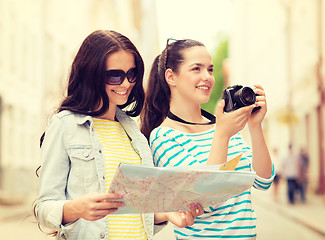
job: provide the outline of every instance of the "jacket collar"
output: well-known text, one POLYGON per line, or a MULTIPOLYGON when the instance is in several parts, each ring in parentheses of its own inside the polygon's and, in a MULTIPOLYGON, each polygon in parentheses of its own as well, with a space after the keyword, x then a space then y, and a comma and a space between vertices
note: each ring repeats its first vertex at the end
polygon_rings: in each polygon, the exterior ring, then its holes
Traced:
POLYGON ((92 122, 92 117, 88 115, 78 115, 80 114, 76 115, 77 120, 76 120, 78 125, 82 125, 86 123, 87 121, 92 122))
MULTIPOLYGON (((116 118, 125 130, 131 139, 134 139, 136 135, 136 132, 137 126, 134 125, 135 123, 126 113, 119 108, 117 106, 116 111, 116 118)), ((93 122, 92 117, 88 115, 76 114, 76 121, 78 125, 83 125, 88 122, 89 122, 90 126, 93 122)))
MULTIPOLYGON (((88 121, 92 122, 92 117, 90 115, 76 114, 77 122, 77 124, 82 125, 86 123, 88 121)), ((119 121, 120 122, 124 120, 129 117, 126 113, 119 108, 117 106, 116 111, 116 117, 119 121)))

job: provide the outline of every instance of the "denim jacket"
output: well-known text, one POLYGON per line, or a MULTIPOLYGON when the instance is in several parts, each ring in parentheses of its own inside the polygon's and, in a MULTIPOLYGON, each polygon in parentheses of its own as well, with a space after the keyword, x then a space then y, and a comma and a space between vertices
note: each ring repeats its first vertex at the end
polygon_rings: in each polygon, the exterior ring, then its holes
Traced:
MULTIPOLYGON (((41 150, 41 156, 42 164, 40 172, 39 185, 39 195, 36 205, 36 216, 42 225, 58 232, 56 239, 85 240, 108 239, 109 225, 106 217, 96 221, 88 221, 84 219, 79 219, 66 225, 62 225, 63 205, 69 200, 78 198, 88 193, 95 192, 104 192, 105 184, 104 159, 103 150, 98 138, 95 133, 91 116, 75 114, 69 111, 63 111, 52 116, 51 120, 47 129, 41 150)), ((153 166, 152 155, 146 139, 139 130, 137 123, 128 116, 121 110, 117 108, 116 117, 125 130, 131 141, 132 146, 142 159, 142 165, 153 166)), ((153 239, 154 229, 157 233, 164 225, 154 226, 154 214, 142 214, 143 220, 148 239, 153 239)))

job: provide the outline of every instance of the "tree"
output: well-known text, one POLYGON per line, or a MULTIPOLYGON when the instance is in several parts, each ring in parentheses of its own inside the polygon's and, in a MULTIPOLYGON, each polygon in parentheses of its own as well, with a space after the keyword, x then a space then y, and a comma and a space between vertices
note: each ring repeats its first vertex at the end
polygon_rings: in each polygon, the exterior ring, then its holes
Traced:
POLYGON ((215 79, 215 84, 213 89, 209 100, 207 103, 201 104, 201 107, 205 110, 213 114, 215 113, 215 108, 217 103, 221 98, 222 92, 225 86, 225 77, 223 73, 223 66, 224 60, 228 58, 228 48, 229 38, 224 35, 219 35, 218 39, 219 37, 218 45, 211 55, 212 55, 212 59, 214 66, 214 70, 213 74, 215 79))

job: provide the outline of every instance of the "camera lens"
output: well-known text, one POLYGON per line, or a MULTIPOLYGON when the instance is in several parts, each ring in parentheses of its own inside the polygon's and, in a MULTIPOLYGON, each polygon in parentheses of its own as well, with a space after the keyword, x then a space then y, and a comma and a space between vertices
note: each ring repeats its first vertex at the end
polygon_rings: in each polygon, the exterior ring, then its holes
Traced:
POLYGON ((255 103, 256 99, 256 96, 254 92, 251 88, 247 87, 243 87, 242 89, 238 91, 235 95, 237 95, 240 101, 243 105, 243 106, 247 106, 252 104, 255 103))

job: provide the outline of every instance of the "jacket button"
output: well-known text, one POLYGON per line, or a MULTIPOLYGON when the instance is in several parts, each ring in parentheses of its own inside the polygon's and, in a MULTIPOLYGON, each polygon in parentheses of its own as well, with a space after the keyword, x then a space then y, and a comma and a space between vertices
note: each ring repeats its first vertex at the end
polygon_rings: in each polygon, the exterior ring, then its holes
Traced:
POLYGON ((105 238, 105 233, 101 233, 100 236, 101 239, 105 238))
POLYGON ((100 151, 99 149, 99 153, 102 153, 101 149, 100 151))

